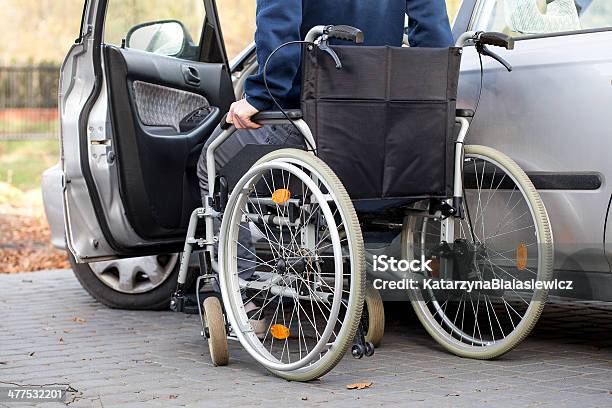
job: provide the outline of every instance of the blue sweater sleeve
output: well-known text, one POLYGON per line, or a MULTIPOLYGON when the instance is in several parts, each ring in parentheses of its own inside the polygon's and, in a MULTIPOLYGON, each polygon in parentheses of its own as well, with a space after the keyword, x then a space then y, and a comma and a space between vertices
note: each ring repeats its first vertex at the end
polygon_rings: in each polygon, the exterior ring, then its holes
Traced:
MULTIPOLYGON (((257 58, 259 65, 259 73, 246 79, 245 90, 248 102, 260 111, 273 109, 273 104, 265 88, 263 77, 263 69, 268 56, 279 46, 287 42, 301 40, 300 30, 302 21, 302 0, 257 0, 257 5, 255 42, 257 49, 257 58)), ((294 80, 299 71, 301 55, 301 47, 297 43, 285 47, 274 54, 268 65, 266 78, 272 95, 277 99, 284 100, 292 89, 294 80)))
POLYGON ((441 48, 453 46, 454 42, 447 13, 445 0, 406 0, 406 11, 409 17, 409 31, 408 35, 411 46, 418 47, 426 47, 441 48))

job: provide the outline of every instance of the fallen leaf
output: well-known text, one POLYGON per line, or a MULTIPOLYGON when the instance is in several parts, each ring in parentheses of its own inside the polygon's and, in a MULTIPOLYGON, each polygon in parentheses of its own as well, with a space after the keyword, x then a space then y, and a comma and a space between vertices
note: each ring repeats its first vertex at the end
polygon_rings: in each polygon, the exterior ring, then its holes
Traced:
POLYGON ((169 394, 169 399, 174 400, 172 399, 177 399, 178 397, 178 395, 171 394, 170 396, 169 394))
POLYGON ((371 382, 363 382, 365 383, 361 383, 349 384, 345 387, 350 390, 358 389, 359 390, 371 387, 374 384, 371 382))
POLYGON ((59 340, 60 343, 63 343, 64 341, 63 337, 60 337, 59 340))
POLYGON ((80 324, 83 324, 87 321, 84 319, 79 317, 75 317, 71 320, 73 321, 80 324))

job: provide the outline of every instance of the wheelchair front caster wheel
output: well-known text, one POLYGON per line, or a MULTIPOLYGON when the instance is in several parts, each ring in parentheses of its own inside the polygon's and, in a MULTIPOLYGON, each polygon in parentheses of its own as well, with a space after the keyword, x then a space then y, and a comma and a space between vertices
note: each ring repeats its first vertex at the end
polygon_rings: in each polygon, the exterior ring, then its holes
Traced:
POLYGON ((207 335, 209 348, 212 362, 216 366, 224 366, 228 364, 229 360, 227 337, 225 322, 221 304, 217 297, 212 296, 205 299, 203 303, 205 330, 207 335))
POLYGON ((385 322, 384 305, 380 293, 373 285, 370 281, 366 281, 365 302, 365 309, 364 307, 365 316, 361 319, 364 323, 365 337, 366 341, 371 342, 374 347, 378 347, 380 344, 384 335, 385 327, 385 322))
POLYGON ((374 355, 375 350, 375 346, 370 342, 366 342, 365 347, 365 356, 370 357, 374 355))
POLYGON ((363 357, 366 353, 366 347, 362 345, 358 344, 356 344, 352 346, 352 348, 351 353, 354 358, 359 359, 363 358, 363 357))

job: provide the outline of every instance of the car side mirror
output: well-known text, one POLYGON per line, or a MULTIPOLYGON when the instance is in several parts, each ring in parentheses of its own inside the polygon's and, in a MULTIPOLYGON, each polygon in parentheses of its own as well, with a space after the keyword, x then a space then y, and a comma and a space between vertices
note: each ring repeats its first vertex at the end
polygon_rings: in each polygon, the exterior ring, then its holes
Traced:
POLYGON ((189 48, 193 46, 193 42, 189 33, 183 23, 177 20, 163 20, 143 23, 132 27, 127 34, 125 44, 127 48, 130 48, 167 56, 180 56, 189 48))

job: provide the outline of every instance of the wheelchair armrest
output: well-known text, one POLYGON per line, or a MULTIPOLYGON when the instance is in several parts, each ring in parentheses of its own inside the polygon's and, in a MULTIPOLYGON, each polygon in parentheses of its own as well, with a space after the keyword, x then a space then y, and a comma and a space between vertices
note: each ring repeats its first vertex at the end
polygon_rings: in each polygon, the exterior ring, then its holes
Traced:
MULTIPOLYGON (((255 123, 268 121, 273 120, 287 120, 283 112, 277 111, 265 111, 259 113, 255 115, 251 118, 255 123)), ((285 111, 290 120, 298 120, 304 118, 301 110, 295 109, 297 110, 291 110, 285 111)), ((226 130, 230 128, 233 124, 227 123, 227 114, 223 116, 220 125, 222 130, 226 130)))
MULTIPOLYGON (((257 122, 271 120, 285 120, 286 118, 283 112, 277 111, 265 111, 257 114, 252 117, 253 122, 257 122)), ((294 120, 298 120, 303 118, 302 110, 289 110, 285 112, 289 118, 289 119, 294 120)))

